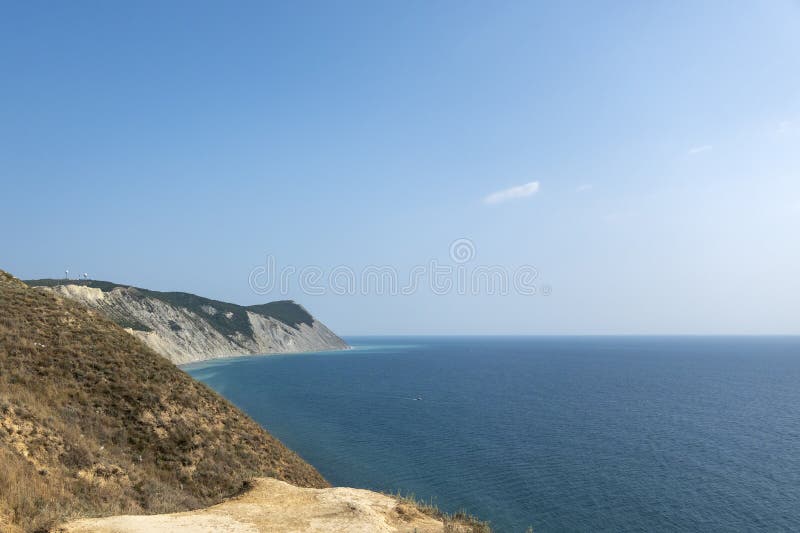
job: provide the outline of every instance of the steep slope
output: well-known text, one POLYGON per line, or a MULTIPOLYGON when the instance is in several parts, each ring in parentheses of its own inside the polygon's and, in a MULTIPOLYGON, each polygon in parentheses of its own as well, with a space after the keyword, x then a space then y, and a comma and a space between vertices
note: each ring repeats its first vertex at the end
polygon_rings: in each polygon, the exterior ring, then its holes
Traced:
POLYGON ((178 364, 220 357, 273 353, 331 350, 347 348, 347 344, 299 305, 288 300, 247 307, 209 299, 187 293, 154 291, 95 280, 58 280, 46 279, 25 281, 31 286, 42 287, 96 309, 120 325, 126 328, 156 351, 178 364))
POLYGON ((47 291, 33 289, 0 270, 0 531, 43 530, 68 517, 181 511, 216 503, 239 492, 247 481, 257 476, 270 476, 303 487, 327 487, 327 483, 318 472, 216 393, 193 379, 102 314, 47 291))

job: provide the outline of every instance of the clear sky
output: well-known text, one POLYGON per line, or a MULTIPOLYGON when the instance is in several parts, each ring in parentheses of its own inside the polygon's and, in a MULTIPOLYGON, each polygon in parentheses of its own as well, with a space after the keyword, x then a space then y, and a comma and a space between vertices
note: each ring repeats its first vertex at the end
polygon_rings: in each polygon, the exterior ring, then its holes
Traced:
POLYGON ((182 290, 243 304, 293 297, 342 334, 800 333, 800 2, 787 0, 696 2, 212 2, 182 2, 0 2, 0 267, 24 278, 63 276, 64 270, 160 290, 182 290), (449 248, 456 239, 468 239, 475 252, 462 267, 497 265, 514 272, 526 264, 538 269, 537 294, 438 293, 423 285, 407 294, 308 292, 296 284, 261 295, 250 288, 251 271, 273 257, 277 268, 315 266, 325 273, 343 265, 360 274, 367 265, 392 266, 404 280, 415 265, 454 264, 449 248))

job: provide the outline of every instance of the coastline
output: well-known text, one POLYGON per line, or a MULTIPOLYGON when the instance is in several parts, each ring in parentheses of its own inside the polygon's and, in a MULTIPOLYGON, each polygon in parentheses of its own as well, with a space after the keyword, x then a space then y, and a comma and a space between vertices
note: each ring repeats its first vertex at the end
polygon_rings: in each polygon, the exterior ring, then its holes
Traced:
POLYGON ((307 350, 287 352, 276 352, 223 356, 216 357, 183 363, 175 363, 175 366, 184 371, 188 369, 198 369, 207 364, 211 366, 225 362, 236 362, 253 359, 271 358, 281 356, 297 356, 315 354, 323 354, 345 352, 354 350, 355 348, 348 344, 348 346, 341 348, 334 348, 327 350, 307 350))

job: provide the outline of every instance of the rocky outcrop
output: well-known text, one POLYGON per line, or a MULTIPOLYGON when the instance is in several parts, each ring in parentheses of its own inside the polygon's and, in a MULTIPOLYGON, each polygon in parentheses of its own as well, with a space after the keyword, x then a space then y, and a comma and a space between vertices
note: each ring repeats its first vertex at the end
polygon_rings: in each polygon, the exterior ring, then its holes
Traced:
POLYGON ((469 532, 474 528, 451 523, 446 525, 443 521, 424 514, 415 507, 392 497, 370 491, 348 488, 309 489, 297 487, 275 479, 261 478, 253 481, 253 489, 238 497, 210 508, 164 515, 136 516, 117 516, 102 518, 77 520, 64 525, 62 530, 69 533, 194 533, 223 531, 234 533, 284 532, 289 533, 393 533, 397 532, 418 533, 469 532))
POLYGON ((323 324, 311 316, 302 306, 290 301, 274 302, 259 306, 245 307, 209 299, 186 293, 166 293, 95 281, 77 281, 35 280, 28 283, 81 303, 96 310, 115 321, 156 351, 177 364, 182 364, 216 358, 249 355, 345 349, 347 344, 323 324))

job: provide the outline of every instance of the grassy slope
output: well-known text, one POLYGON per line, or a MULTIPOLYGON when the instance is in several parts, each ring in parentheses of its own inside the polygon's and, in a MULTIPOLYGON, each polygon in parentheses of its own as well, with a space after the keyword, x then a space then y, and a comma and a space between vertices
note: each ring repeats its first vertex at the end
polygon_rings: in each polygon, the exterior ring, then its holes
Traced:
POLYGON ((301 486, 322 487, 328 485, 318 472, 221 397, 146 347, 116 324, 77 304, 29 287, 0 270, 0 531, 46 529, 62 518, 74 516, 169 512, 212 504, 239 491, 248 478, 260 475, 272 476, 301 486))
MULTIPOLYGON (((100 289, 107 292, 119 287, 134 289, 134 293, 145 297, 158 299, 172 305, 186 308, 203 317, 216 329, 225 336, 234 335, 239 332, 249 336, 253 334, 251 326, 246 314, 249 311, 276 319, 296 329, 302 322, 309 325, 313 324, 313 317, 299 305, 292 301, 278 301, 260 305, 245 307, 230 303, 218 301, 183 292, 161 292, 108 282, 93 280, 71 280, 67 281, 62 279, 25 280, 29 286, 53 286, 62 285, 66 283, 87 286, 100 289), (202 306, 212 306, 219 312, 214 315, 210 315, 203 311, 202 306), (232 318, 226 318, 225 313, 232 313, 232 318)), ((132 327, 136 329, 135 325, 127 324, 119 324, 125 327, 132 327)))

